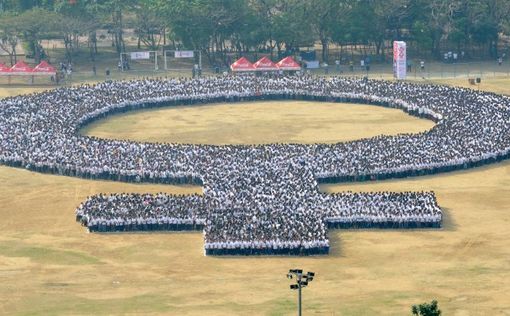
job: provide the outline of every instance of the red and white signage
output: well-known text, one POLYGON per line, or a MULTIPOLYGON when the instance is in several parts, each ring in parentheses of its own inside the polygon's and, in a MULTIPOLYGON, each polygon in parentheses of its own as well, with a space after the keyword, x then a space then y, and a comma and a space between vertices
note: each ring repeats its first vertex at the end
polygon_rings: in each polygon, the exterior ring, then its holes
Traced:
POLYGON ((10 67, 9 67, 2 63, 0 63, 0 74, 8 74, 12 71, 10 71, 10 67))
POLYGON ((23 61, 19 61, 14 65, 10 68, 10 70, 11 74, 16 75, 32 75, 33 73, 33 68, 32 68, 27 64, 23 61))
POLYGON ((406 43, 402 41, 394 41, 393 46, 393 59, 394 77, 399 80, 403 80, 406 79, 407 64, 406 53, 406 43))
POLYGON ((256 62, 254 64, 255 69, 259 71, 276 71, 279 69, 278 68, 275 63, 273 63, 270 59, 266 57, 263 57, 256 62))
POLYGON ((233 72, 248 72, 255 71, 255 67, 254 66, 249 60, 244 57, 241 57, 241 58, 232 64, 231 65, 230 67, 233 72))
POLYGON ((291 57, 289 56, 284 58, 276 64, 277 66, 280 70, 289 71, 297 71, 301 70, 301 66, 291 57))
POLYGON ((56 73, 56 68, 51 65, 47 62, 45 61, 41 61, 35 68, 34 66, 33 73, 36 74, 46 74, 51 75, 56 73))

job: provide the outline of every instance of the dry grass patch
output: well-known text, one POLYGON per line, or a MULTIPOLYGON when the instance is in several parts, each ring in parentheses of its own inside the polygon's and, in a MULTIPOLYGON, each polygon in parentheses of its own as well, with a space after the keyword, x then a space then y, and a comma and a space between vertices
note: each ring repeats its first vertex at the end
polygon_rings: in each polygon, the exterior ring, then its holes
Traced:
POLYGON ((425 131, 433 127, 433 122, 410 116, 400 110, 360 104, 296 101, 271 101, 267 102, 251 102, 189 106, 181 106, 163 109, 142 110, 118 115, 93 123, 81 131, 85 134, 105 138, 118 138, 142 141, 204 144, 252 144, 285 142, 290 143, 332 143, 370 137, 382 134, 393 135, 404 132, 413 133, 425 131))
MULTIPOLYGON (((438 176, 344 186, 323 186, 325 191, 356 190, 434 190, 446 212, 444 229, 411 231, 330 231, 332 250, 330 256, 309 258, 292 257, 226 258, 203 257, 201 233, 131 234, 89 234, 74 221, 74 208, 89 195, 101 192, 157 192, 186 193, 200 191, 197 187, 138 185, 36 174, 25 170, 0 167, 0 314, 73 315, 147 314, 152 315, 295 315, 296 293, 289 291, 285 273, 289 268, 298 267, 317 272, 317 277, 304 292, 305 314, 348 315, 410 315, 410 305, 437 299, 445 315, 510 315, 510 246, 510 162, 438 176)), ((113 118, 110 125, 103 122, 88 132, 140 140, 194 140, 208 143, 290 141, 339 141, 383 133, 406 132, 430 128, 431 122, 419 120, 382 108, 353 105, 275 103, 266 105, 263 112, 254 104, 199 107, 142 112, 113 118), (402 115, 402 121, 393 126, 394 115, 402 115), (123 120, 126 125, 137 124, 127 129, 115 120, 123 120), (239 119, 245 126, 234 126, 239 119), (285 117, 292 112, 298 116, 285 117), (312 132, 320 127, 321 133, 312 132)), ((510 85, 510 80, 502 84, 504 89, 510 85)))
POLYGON ((466 77, 462 79, 439 79, 431 80, 431 82, 441 84, 458 86, 462 87, 469 88, 476 90, 483 90, 501 94, 510 95, 510 78, 495 78, 487 79, 483 78, 481 83, 478 85, 471 85, 466 77))

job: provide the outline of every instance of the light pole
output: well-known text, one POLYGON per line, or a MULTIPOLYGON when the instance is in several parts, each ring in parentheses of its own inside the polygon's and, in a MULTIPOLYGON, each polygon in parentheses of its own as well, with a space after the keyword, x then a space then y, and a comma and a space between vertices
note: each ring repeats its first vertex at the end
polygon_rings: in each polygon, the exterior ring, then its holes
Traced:
POLYGON ((287 273, 287 278, 292 280, 295 276, 296 282, 296 284, 292 284, 290 285, 290 289, 294 290, 298 290, 298 315, 301 316, 302 314, 302 288, 307 287, 309 282, 313 281, 313 280, 315 273, 313 272, 308 272, 304 275, 302 269, 290 269, 288 275, 287 273))

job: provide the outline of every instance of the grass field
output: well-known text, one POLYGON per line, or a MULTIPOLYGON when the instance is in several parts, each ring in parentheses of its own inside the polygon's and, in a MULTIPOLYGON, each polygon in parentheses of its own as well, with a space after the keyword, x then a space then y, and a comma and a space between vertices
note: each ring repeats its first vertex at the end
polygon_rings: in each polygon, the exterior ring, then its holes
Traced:
MULTIPOLYGON (((304 313, 331 315, 410 315, 410 305, 437 299, 444 315, 510 315, 510 161, 478 169, 436 176, 350 185, 330 185, 321 187, 326 193, 347 190, 434 190, 445 211, 445 228, 441 230, 395 231, 330 231, 332 247, 330 256, 309 258, 288 257, 215 258, 202 255, 203 236, 199 233, 135 234, 90 235, 74 221, 74 209, 87 195, 103 192, 199 192, 201 188, 127 184, 44 175, 0 166, 0 315, 41 315, 111 314, 178 315, 295 315, 296 293, 289 290, 285 274, 289 268, 298 267, 316 272, 316 278, 304 292, 304 313)), ((106 137, 207 143, 324 142, 341 141, 380 134, 421 131, 431 127, 431 122, 416 119, 394 110, 360 105, 314 104, 303 102, 221 105, 147 111, 117 116, 89 127, 83 132, 106 137)), ((510 95, 510 80, 480 86, 510 95)), ((15 91, 0 89, 0 96, 29 92, 27 87, 15 91)), ((450 81, 446 84, 463 84, 463 81, 450 81)))
POLYGON ((216 144, 250 144, 284 142, 305 143, 312 143, 316 142, 329 143, 352 140, 384 134, 397 134, 401 132, 415 133, 424 131, 433 127, 433 122, 412 117, 399 110, 376 107, 368 105, 309 102, 304 101, 288 102, 271 101, 267 102, 200 105, 151 110, 144 110, 118 115, 90 124, 81 133, 106 138, 121 138, 139 141, 216 144))

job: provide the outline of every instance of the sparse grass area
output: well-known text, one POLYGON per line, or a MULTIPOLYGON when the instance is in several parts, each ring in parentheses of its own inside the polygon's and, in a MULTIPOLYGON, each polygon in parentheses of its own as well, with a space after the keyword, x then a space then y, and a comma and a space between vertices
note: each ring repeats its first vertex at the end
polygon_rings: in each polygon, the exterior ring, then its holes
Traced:
POLYGON ((114 116, 87 126, 82 133, 104 138, 120 138, 138 141, 165 142, 207 144, 252 144, 286 142, 293 143, 332 143, 370 137, 382 134, 392 135, 404 132, 415 133, 422 132, 433 127, 433 122, 412 117, 399 110, 367 105, 301 101, 289 102, 271 101, 269 102, 250 102, 226 104, 215 104, 192 106, 182 106, 164 109, 142 110, 114 116))
MULTIPOLYGON (((330 231, 332 248, 330 256, 309 258, 285 257, 216 258, 202 256, 203 237, 200 233, 134 234, 89 234, 74 221, 74 208, 89 195, 101 192, 159 192, 185 193, 201 191, 196 187, 138 185, 101 181, 92 181, 34 173, 0 166, 0 314, 5 315, 108 315, 112 314, 187 315, 295 315, 296 292, 290 292, 285 274, 289 268, 298 267, 316 272, 316 279, 304 292, 304 314, 347 315, 410 315, 410 305, 437 299, 444 315, 510 315, 510 246, 510 161, 478 169, 436 176, 373 183, 323 186, 324 191, 359 190, 434 190, 445 211, 445 228, 440 230, 396 231, 330 231)), ((383 133, 408 132, 430 128, 432 123, 415 119, 389 109, 354 105, 293 103, 285 104, 266 104, 206 106, 141 112, 119 116, 88 129, 90 133, 135 139, 179 141, 194 140, 209 143, 286 141, 339 141, 383 133), (320 132, 313 132, 319 126, 320 132)), ((510 79, 493 83, 498 92, 509 93, 510 79)), ((1 96, 30 92, 24 88, 14 91, 0 88, 1 96)), ((488 79, 480 88, 493 88, 488 79)), ((463 79, 448 84, 463 84, 463 79)))
POLYGON ((500 94, 510 95, 510 78, 500 78, 482 79, 482 81, 479 85, 471 85, 465 77, 464 79, 442 79, 432 80, 433 83, 451 85, 459 86, 476 90, 478 89, 488 91, 494 92, 500 94))
POLYGON ((13 86, 7 85, 0 85, 0 98, 3 98, 15 96, 22 94, 27 94, 36 92, 40 92, 51 89, 53 87, 43 86, 32 86, 34 87, 19 85, 11 85, 13 86))

